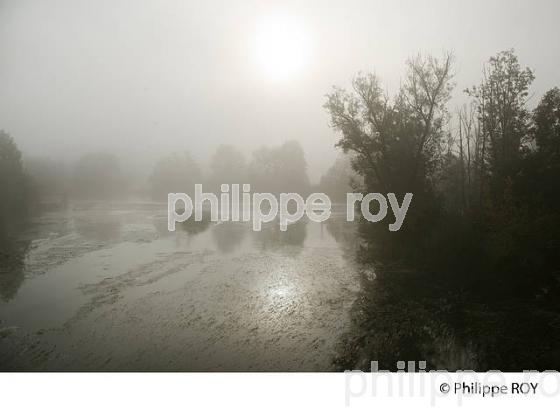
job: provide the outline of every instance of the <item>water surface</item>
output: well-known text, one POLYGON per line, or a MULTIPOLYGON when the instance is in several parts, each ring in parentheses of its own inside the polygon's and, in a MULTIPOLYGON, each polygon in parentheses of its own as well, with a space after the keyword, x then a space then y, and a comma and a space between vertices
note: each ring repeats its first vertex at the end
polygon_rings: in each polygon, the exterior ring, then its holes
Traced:
POLYGON ((0 369, 65 370, 220 370, 315 371, 332 369, 332 360, 350 323, 349 311, 358 290, 358 269, 348 249, 354 227, 336 213, 324 224, 305 220, 289 226, 287 232, 281 232, 276 223, 266 224, 261 232, 253 232, 249 223, 184 223, 175 233, 168 232, 164 204, 72 204, 68 209, 47 213, 36 219, 17 241, 5 245, 0 261, 0 369))

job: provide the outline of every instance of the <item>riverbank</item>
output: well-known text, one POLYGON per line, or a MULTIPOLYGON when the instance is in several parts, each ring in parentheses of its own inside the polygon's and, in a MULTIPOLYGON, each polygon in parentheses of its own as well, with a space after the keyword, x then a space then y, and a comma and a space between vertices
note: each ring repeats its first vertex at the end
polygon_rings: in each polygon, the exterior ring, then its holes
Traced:
POLYGON ((487 303, 465 292, 451 291, 442 286, 434 286, 432 280, 424 275, 409 271, 393 271, 378 275, 375 279, 363 276, 361 290, 352 309, 353 324, 335 364, 338 370, 358 369, 370 372, 372 361, 378 361, 378 369, 397 371, 397 361, 411 361, 416 363, 416 370, 420 361, 426 361, 426 370, 462 370, 485 371, 491 370, 510 371, 536 370, 541 371, 560 368, 560 314, 536 300, 498 300, 487 303))

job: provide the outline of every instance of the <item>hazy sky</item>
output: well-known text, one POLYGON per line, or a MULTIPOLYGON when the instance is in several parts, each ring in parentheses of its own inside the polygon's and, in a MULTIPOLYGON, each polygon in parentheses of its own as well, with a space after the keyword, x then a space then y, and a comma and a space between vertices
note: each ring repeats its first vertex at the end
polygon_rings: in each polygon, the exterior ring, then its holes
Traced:
POLYGON ((391 94, 398 88, 405 58, 420 51, 438 54, 445 50, 453 50, 457 59, 456 96, 466 87, 479 82, 482 63, 498 51, 514 46, 522 64, 532 67, 537 77, 533 87, 535 101, 549 88, 560 85, 560 1, 542 1, 289 1, 43 0, 0 0, 0 128, 10 132, 25 153, 70 159, 89 151, 109 150, 118 154, 130 165, 151 167, 153 159, 165 153, 187 149, 203 162, 219 142, 238 145, 247 153, 261 144, 276 145, 290 139, 298 139, 306 151, 311 179, 316 180, 335 157, 336 135, 328 128, 328 118, 322 107, 325 95, 334 84, 346 86, 357 71, 375 71, 385 82, 391 94), (302 63, 286 78, 272 78, 259 62, 254 45, 264 38, 268 21, 288 22, 300 31, 305 48, 302 63))

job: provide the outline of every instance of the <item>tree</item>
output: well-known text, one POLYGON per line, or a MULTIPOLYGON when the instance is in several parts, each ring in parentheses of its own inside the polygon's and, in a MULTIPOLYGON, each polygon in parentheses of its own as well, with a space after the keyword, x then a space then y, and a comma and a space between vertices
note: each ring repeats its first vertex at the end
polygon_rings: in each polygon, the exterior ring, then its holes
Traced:
POLYGON ((529 87, 534 79, 533 72, 528 68, 521 68, 514 50, 507 50, 499 53, 490 59, 484 69, 484 77, 481 84, 466 90, 467 94, 475 98, 482 135, 480 171, 481 184, 484 180, 485 164, 488 163, 494 193, 499 193, 504 191, 508 179, 512 179, 519 170, 522 148, 526 144, 530 122, 530 114, 526 107, 529 87))
POLYGON ((410 114, 413 125, 411 137, 411 144, 414 148, 413 165, 413 171, 411 180, 412 184, 418 181, 419 174, 428 176, 432 171, 436 161, 448 116, 446 105, 450 98, 454 85, 452 81, 453 74, 451 70, 453 59, 452 54, 446 54, 441 61, 431 56, 425 58, 419 56, 407 62, 408 74, 397 103, 400 107, 400 111, 410 114))
POLYGON ((337 88, 328 96, 324 106, 331 116, 331 126, 342 135, 336 145, 352 155, 352 165, 355 172, 363 178, 364 188, 367 192, 393 192, 402 198, 408 192, 414 193, 414 206, 409 209, 406 226, 398 232, 390 233, 386 226, 387 222, 376 224, 363 223, 361 228, 364 239, 368 242, 372 257, 377 260, 388 259, 400 259, 415 264, 435 249, 431 236, 441 212, 441 205, 437 198, 435 178, 444 161, 444 151, 447 133, 445 127, 449 117, 446 105, 453 87, 452 78, 452 54, 446 54, 443 59, 418 56, 408 60, 405 81, 396 96, 392 100, 383 92, 378 78, 372 74, 360 74, 352 81, 352 92, 337 88))
POLYGON ((24 165, 26 171, 33 181, 33 185, 38 195, 43 197, 51 195, 62 196, 67 195, 69 187, 69 180, 68 169, 64 163, 50 159, 50 158, 33 157, 31 158, 25 158, 24 165))
POLYGON ((466 187, 463 202, 463 208, 470 207, 472 200, 475 174, 474 172, 476 165, 479 161, 478 153, 477 149, 480 135, 479 130, 479 125, 475 117, 476 109, 471 103, 468 108, 465 105, 459 112, 459 127, 461 154, 462 174, 463 178, 462 183, 466 187), (466 173, 466 182, 465 180, 466 173))
POLYGON ((527 157, 524 166, 524 191, 527 196, 539 195, 549 209, 556 209, 560 200, 560 188, 558 182, 560 178, 560 89, 556 87, 546 92, 533 113, 533 124, 531 133, 537 151, 527 157))
POLYGON ((345 203, 346 199, 346 194, 354 191, 354 187, 359 184, 358 177, 352 168, 350 156, 344 155, 337 158, 335 162, 326 172, 321 178, 318 187, 319 191, 327 194, 330 198, 333 201, 345 203))
POLYGON ((220 145, 216 150, 211 160, 210 165, 211 172, 210 183, 214 190, 218 193, 221 184, 239 184, 248 183, 247 176, 247 164, 244 155, 234 147, 230 145, 220 145))
POLYGON ((332 93, 327 95, 327 101, 324 106, 330 114, 332 127, 342 134, 338 144, 345 152, 351 151, 355 154, 353 164, 355 171, 364 177, 366 185, 371 189, 380 189, 387 191, 405 192, 424 185, 426 178, 433 170, 439 151, 445 123, 447 118, 446 105, 452 89, 452 54, 446 54, 442 61, 432 57, 417 57, 407 61, 407 72, 406 79, 393 104, 382 90, 378 78, 372 74, 359 74, 352 82, 352 93, 336 87, 332 93))
POLYGON ((168 194, 174 192, 178 192, 192 194, 194 193, 194 185, 202 182, 202 173, 197 163, 187 151, 182 154, 175 153, 161 159, 157 162, 149 179, 152 199, 161 200, 166 199, 168 194))
POLYGON ((124 187, 124 179, 118 158, 109 153, 100 152, 87 154, 81 157, 76 163, 74 167, 73 180, 73 194, 79 198, 86 199, 109 199, 122 195, 124 187))
POLYGON ((22 159, 22 155, 12 137, 4 131, 0 129, 0 234, 5 234, 26 216, 29 204, 29 182, 23 168, 22 159))
POLYGON ((309 180, 307 174, 307 166, 304 152, 299 143, 295 141, 288 141, 282 145, 271 149, 266 147, 262 147, 253 153, 252 160, 249 166, 249 174, 253 191, 269 192, 278 194, 284 192, 295 192, 304 194, 309 191, 309 180))
POLYGON ((533 118, 534 124, 533 133, 539 153, 546 158, 557 163, 560 161, 560 89, 556 86, 545 94, 537 107, 534 111, 533 118))

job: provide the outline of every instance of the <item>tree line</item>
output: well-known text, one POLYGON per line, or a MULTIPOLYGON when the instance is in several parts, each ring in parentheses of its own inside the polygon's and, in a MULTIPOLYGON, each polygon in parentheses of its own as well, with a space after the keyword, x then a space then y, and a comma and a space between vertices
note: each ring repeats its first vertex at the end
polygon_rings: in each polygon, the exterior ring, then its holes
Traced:
POLYGON ((12 136, 2 130, 0 134, 0 190, 2 197, 0 212, 0 231, 5 232, 11 229, 8 225, 18 225, 30 213, 47 204, 65 203, 67 199, 90 200, 115 200, 129 197, 165 201, 169 192, 194 193, 194 184, 202 183, 206 191, 220 192, 220 184, 251 183, 253 192, 259 190, 272 193, 289 192, 309 193, 311 188, 307 172, 307 165, 304 152, 298 142, 290 141, 274 147, 260 147, 248 158, 233 145, 219 145, 207 164, 200 165, 189 152, 173 153, 157 160, 146 180, 136 181, 129 176, 116 155, 106 152, 87 153, 70 165, 63 162, 46 158, 23 157, 12 136))
POLYGON ((407 223, 399 233, 387 235, 384 228, 366 226, 373 260, 406 264, 436 273, 443 272, 462 286, 478 284, 481 277, 506 285, 500 289, 523 294, 558 288, 559 266, 555 256, 560 246, 558 205, 560 168, 560 90, 556 87, 547 92, 532 112, 528 107, 531 84, 535 77, 531 69, 521 66, 513 50, 506 50, 492 57, 483 66, 481 83, 465 90, 471 102, 452 113, 448 106, 453 86, 453 57, 450 53, 441 58, 416 56, 406 62, 406 76, 398 93, 391 98, 383 91, 380 80, 374 74, 359 74, 353 81, 351 91, 336 88, 328 95, 325 107, 330 114, 331 124, 341 135, 338 146, 352 155, 352 168, 363 178, 362 189, 369 192, 385 191, 415 194, 407 223))
POLYGON ((534 71, 521 65, 513 49, 498 53, 483 64, 480 83, 464 90, 468 103, 458 109, 450 110, 449 101, 454 85, 454 56, 417 56, 406 61, 406 76, 398 92, 391 97, 384 92, 379 78, 372 74, 360 74, 353 79, 351 90, 336 88, 327 95, 325 107, 330 115, 331 125, 341 135, 337 145, 351 155, 353 170, 362 177, 361 188, 364 192, 390 191, 403 196, 406 191, 415 194, 401 231, 391 233, 381 224, 360 223, 361 240, 357 250, 359 260, 375 269, 376 279, 373 283, 364 277, 362 296, 357 300, 356 319, 359 330, 352 334, 338 363, 344 369, 360 367, 360 359, 378 360, 386 368, 394 368, 396 360, 427 359, 429 368, 488 370, 492 369, 511 370, 556 368, 560 359, 557 354, 560 283, 560 129, 560 89, 555 87, 546 92, 533 109, 529 108, 534 71))

